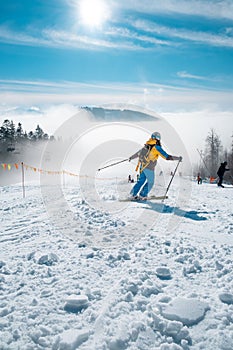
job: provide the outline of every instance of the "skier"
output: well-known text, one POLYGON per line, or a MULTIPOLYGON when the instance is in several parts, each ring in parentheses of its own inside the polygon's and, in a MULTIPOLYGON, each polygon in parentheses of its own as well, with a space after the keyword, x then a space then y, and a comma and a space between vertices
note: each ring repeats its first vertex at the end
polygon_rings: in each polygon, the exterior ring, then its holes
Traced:
POLYGON ((222 185, 223 179, 223 178, 225 171, 229 171, 231 169, 226 168, 227 164, 226 160, 223 164, 222 162, 217 172, 218 178, 219 176, 218 186, 224 188, 224 186, 222 185))
POLYGON ((129 161, 138 157, 139 161, 136 170, 140 167, 140 176, 137 182, 131 190, 129 199, 137 199, 146 200, 148 195, 154 184, 154 172, 157 160, 160 156, 167 160, 177 160, 182 161, 182 157, 172 156, 167 154, 163 149, 161 145, 161 136, 159 132, 154 132, 151 137, 146 143, 143 148, 134 154, 129 158, 129 161))
POLYGON ((198 173, 197 178, 197 182, 198 184, 202 184, 202 179, 200 175, 200 173, 198 173))

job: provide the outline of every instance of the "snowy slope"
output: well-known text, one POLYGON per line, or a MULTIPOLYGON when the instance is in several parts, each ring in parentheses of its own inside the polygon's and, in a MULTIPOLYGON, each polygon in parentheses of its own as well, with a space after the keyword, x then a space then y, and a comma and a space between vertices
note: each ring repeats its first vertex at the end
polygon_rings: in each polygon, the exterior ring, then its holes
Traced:
MULTIPOLYGON (((221 189, 209 184, 198 185, 188 180, 182 179, 189 182, 191 197, 189 203, 175 202, 178 180, 174 182, 164 205, 158 202, 130 203, 122 209, 109 211, 91 206, 84 200, 78 186, 68 186, 64 191, 64 197, 76 217, 77 239, 66 234, 66 229, 70 225, 68 213, 64 210, 63 214, 67 227, 57 228, 52 224, 43 202, 40 186, 36 184, 27 185, 26 198, 22 198, 21 188, 17 185, 1 188, 1 232, 0 269, 1 273, 0 320, 0 350, 70 349, 93 350, 149 349, 169 350, 190 349, 233 350, 233 237, 232 188, 221 189), (149 226, 143 221, 148 212, 154 224, 149 226), (167 230, 172 218, 179 218, 172 230, 167 230), (135 226, 141 220, 140 235, 135 226)), ((113 203, 117 203, 117 196, 114 192, 114 185, 106 183, 100 184, 98 190, 105 205, 111 209, 113 203)), ((127 192, 131 184, 122 184, 127 192)))

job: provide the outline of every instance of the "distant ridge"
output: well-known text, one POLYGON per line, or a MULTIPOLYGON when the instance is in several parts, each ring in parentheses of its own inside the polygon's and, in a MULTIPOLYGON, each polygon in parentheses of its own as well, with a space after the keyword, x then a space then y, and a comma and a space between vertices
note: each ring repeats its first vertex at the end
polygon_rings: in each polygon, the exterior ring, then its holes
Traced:
POLYGON ((88 107, 81 107, 87 111, 91 112, 95 118, 95 119, 99 120, 114 121, 133 121, 131 120, 138 121, 152 121, 159 120, 159 118, 142 112, 129 110, 130 109, 118 109, 110 108, 112 109, 100 107, 88 107))

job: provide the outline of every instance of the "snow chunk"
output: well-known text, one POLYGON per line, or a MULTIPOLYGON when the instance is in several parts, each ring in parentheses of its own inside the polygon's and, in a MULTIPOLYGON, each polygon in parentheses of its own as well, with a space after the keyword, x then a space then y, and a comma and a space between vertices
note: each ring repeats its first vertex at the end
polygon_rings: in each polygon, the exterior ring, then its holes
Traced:
POLYGON ((188 326, 196 325, 198 323, 202 320, 203 320, 205 315, 206 311, 210 309, 207 303, 203 302, 200 301, 196 299, 176 298, 171 303, 167 305, 161 310, 161 314, 166 318, 170 320, 179 321, 188 326))
POLYGON ((157 277, 163 280, 167 280, 171 279, 171 273, 169 269, 165 267, 159 267, 156 269, 156 273, 157 277))
POLYGON ((222 270, 224 267, 222 264, 217 261, 215 262, 216 268, 216 270, 222 270))
POLYGON ((150 325, 154 332, 159 332, 161 335, 166 336, 167 340, 169 338, 173 340, 176 344, 180 344, 186 342, 184 343, 192 345, 192 340, 189 334, 189 331, 186 325, 185 327, 182 322, 178 321, 168 321, 163 319, 156 314, 152 312, 150 315, 152 319, 152 321, 150 325))
POLYGON ((65 311, 76 313, 80 312, 84 309, 88 307, 88 297, 85 295, 71 295, 66 299, 66 303, 64 307, 65 311))
POLYGON ((120 260, 131 260, 130 256, 126 249, 124 248, 123 248, 119 250, 118 253, 117 259, 120 260))
POLYGON ((165 343, 161 345, 159 349, 160 350, 183 350, 183 347, 179 346, 180 345, 174 344, 165 343))
POLYGON ((224 303, 229 304, 227 305, 233 304, 233 294, 229 293, 222 293, 219 295, 219 299, 224 303))
POLYGON ((43 265, 45 265, 50 266, 57 262, 58 262, 58 257, 53 253, 49 253, 49 254, 41 256, 38 261, 38 264, 43 265))
POLYGON ((7 264, 3 261, 0 261, 0 268, 1 268, 7 264))
POLYGON ((114 339, 110 341, 108 345, 110 350, 123 350, 127 348, 127 343, 123 341, 125 340, 120 339, 114 339))
POLYGON ((58 345, 58 349, 61 350, 75 350, 83 343, 88 340, 90 333, 90 331, 86 329, 78 330, 72 329, 64 331, 59 337, 58 345))
POLYGON ((145 297, 149 298, 152 294, 156 295, 160 293, 162 293, 162 288, 158 285, 157 284, 152 282, 151 280, 147 280, 143 285, 141 288, 141 294, 145 297))
POLYGON ((190 265, 186 267, 184 267, 183 271, 183 275, 186 276, 190 274, 193 274, 198 273, 202 271, 202 268, 199 262, 197 260, 195 261, 190 265))

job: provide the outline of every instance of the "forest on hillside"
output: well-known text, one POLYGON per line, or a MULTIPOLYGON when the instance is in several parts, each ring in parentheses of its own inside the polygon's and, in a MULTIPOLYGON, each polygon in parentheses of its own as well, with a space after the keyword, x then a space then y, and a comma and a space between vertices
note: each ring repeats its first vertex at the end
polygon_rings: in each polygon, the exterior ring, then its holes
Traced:
POLYGON ((21 161, 25 155, 33 152, 36 158, 40 157, 44 145, 48 142, 54 142, 55 140, 54 136, 47 134, 38 124, 34 131, 27 131, 23 129, 22 123, 15 124, 13 120, 5 119, 2 124, 0 128, 0 162, 14 162, 19 160, 21 161))

